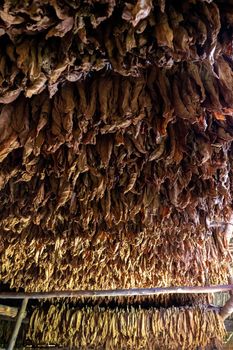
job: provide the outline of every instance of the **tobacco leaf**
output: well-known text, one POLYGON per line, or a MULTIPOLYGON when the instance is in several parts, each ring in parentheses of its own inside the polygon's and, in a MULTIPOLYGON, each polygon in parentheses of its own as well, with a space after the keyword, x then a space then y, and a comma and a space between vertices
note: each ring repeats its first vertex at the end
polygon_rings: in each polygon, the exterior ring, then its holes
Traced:
POLYGON ((74 22, 73 18, 72 17, 68 17, 65 19, 56 26, 49 31, 46 36, 46 40, 47 39, 54 36, 63 37, 68 32, 72 29, 74 22))
POLYGON ((134 27, 142 20, 146 18, 150 13, 153 7, 152 1, 150 0, 142 1, 144 0, 137 0, 135 6, 129 3, 127 3, 125 4, 125 8, 122 14, 122 18, 132 23, 134 27))

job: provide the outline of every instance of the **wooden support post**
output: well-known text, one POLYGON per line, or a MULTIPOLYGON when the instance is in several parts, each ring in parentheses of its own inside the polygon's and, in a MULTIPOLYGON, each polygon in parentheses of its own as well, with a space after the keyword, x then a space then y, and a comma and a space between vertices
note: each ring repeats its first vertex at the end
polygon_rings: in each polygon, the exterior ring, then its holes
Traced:
POLYGON ((229 300, 226 303, 220 310, 220 315, 223 319, 224 320, 230 316, 233 311, 233 295, 231 295, 229 300))
POLYGON ((26 309, 28 301, 28 300, 29 299, 25 298, 22 303, 21 307, 18 313, 16 322, 14 330, 10 340, 9 344, 7 348, 7 350, 13 350, 15 345, 16 340, 19 332, 22 321, 25 316, 26 309))
MULTIPOLYGON (((220 310, 220 315, 225 321, 233 312, 233 290, 231 290, 229 292, 230 296, 229 300, 226 303, 220 310)), ((233 278, 231 273, 231 269, 229 267, 229 274, 228 283, 232 283, 233 282, 233 278)))

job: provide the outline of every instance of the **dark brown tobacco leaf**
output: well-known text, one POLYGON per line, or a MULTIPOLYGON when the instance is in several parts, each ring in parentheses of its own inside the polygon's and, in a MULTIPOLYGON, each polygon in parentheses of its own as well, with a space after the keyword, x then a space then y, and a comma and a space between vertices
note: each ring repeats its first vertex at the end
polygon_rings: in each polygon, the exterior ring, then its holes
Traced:
POLYGON ((125 8, 122 15, 122 18, 132 23, 134 27, 138 24, 140 20, 145 19, 150 13, 153 7, 152 0, 137 0, 135 6, 129 3, 127 3, 125 4, 125 8))
POLYGON ((65 34, 71 30, 73 26, 74 22, 73 18, 72 17, 68 17, 66 18, 56 26, 53 28, 47 33, 46 38, 47 39, 50 37, 57 36, 61 37, 65 36, 65 34))

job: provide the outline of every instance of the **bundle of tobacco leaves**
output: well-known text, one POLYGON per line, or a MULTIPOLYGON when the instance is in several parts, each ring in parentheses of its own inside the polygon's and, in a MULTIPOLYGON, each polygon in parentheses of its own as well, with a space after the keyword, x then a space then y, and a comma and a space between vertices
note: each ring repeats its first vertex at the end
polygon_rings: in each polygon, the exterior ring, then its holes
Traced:
MULTIPOLYGON (((11 283, 12 287, 32 289, 114 288, 145 287, 160 285, 224 283, 227 279, 230 257, 224 227, 212 227, 215 222, 226 222, 231 219, 232 157, 233 120, 231 116, 222 115, 196 104, 204 114, 189 117, 177 116, 174 105, 175 95, 171 99, 171 86, 169 82, 174 76, 167 77, 166 71, 151 72, 151 78, 123 78, 118 75, 97 76, 78 84, 66 83, 51 100, 46 91, 28 100, 21 95, 16 101, 1 107, 0 158, 1 162, 0 179, 0 199, 2 204, 0 211, 1 244, 0 249, 0 277, 2 281, 11 283), (107 95, 100 94, 105 87, 107 95)), ((205 96, 204 86, 200 86, 205 96)))
POLYGON ((120 308, 114 309, 95 307, 74 308, 64 305, 60 306, 55 304, 46 309, 41 306, 35 309, 30 319, 30 323, 27 338, 29 343, 36 345, 51 345, 82 349, 160 349, 164 350, 185 349, 195 350, 198 348, 205 349, 212 344, 219 344, 215 349, 221 349, 221 343, 225 335, 225 331, 223 321, 215 311, 209 310, 205 307, 192 307, 161 309, 157 309, 153 308, 145 309, 130 307, 123 309, 120 308))
POLYGON ((98 306, 102 308, 109 308, 113 309, 118 307, 127 309, 128 306, 147 308, 151 307, 156 308, 169 308, 173 306, 177 307, 192 306, 197 306, 204 305, 206 306, 213 305, 215 300, 213 294, 178 294, 173 294, 145 295, 125 296, 121 296, 115 297, 111 296, 107 297, 87 297, 57 298, 53 298, 48 301, 46 300, 40 302, 43 307, 48 307, 49 303, 60 305, 67 304, 71 307, 76 307, 81 308, 85 306, 92 307, 98 306))
MULTIPOLYGON (((58 84, 66 80, 71 81, 77 81, 86 76, 91 72, 112 70, 123 75, 140 76, 144 70, 151 66, 171 68, 176 62, 188 61, 193 62, 205 59, 213 65, 216 59, 223 54, 232 57, 231 37, 233 22, 233 7, 232 2, 225 4, 220 1, 190 0, 186 1, 162 0, 136 0, 132 1, 110 0, 75 0, 71 1, 61 0, 40 1, 36 0, 3 0, 0 5, 0 45, 5 48, 0 52, 0 93, 2 102, 7 103, 14 100, 22 91, 29 97, 40 92, 48 86, 51 97, 58 90, 58 84)), ((218 69, 213 69, 218 76, 218 69)))

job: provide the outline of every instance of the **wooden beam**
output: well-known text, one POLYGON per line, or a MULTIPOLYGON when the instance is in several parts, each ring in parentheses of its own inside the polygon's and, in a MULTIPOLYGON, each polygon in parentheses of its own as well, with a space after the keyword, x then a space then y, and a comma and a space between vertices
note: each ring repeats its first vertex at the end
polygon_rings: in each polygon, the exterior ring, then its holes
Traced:
POLYGON ((68 297, 70 298, 75 297, 108 297, 131 296, 143 296, 165 294, 201 294, 214 293, 233 290, 233 284, 226 285, 204 286, 195 286, 189 287, 185 286, 177 287, 163 287, 153 288, 131 289, 100 290, 73 290, 61 291, 39 292, 0 292, 0 299, 22 299, 26 298, 35 299, 63 298, 68 297))
MULTIPOLYGON (((233 290, 229 291, 230 297, 222 308, 221 308, 219 313, 221 317, 225 320, 233 313, 233 290)), ((229 266, 229 272, 228 283, 231 284, 233 283, 233 278, 231 269, 229 266)))

